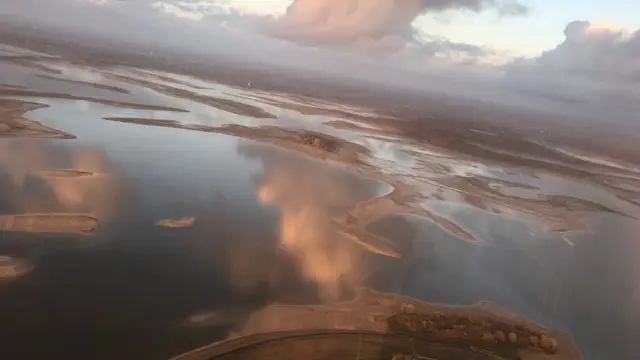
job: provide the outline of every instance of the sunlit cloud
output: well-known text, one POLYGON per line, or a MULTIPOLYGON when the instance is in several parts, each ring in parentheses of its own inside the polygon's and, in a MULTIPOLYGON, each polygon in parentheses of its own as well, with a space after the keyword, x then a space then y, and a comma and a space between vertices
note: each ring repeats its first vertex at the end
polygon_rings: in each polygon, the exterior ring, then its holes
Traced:
POLYGON ((613 23, 606 21, 601 21, 603 20, 587 25, 587 31, 592 32, 606 32, 617 33, 621 32, 625 29, 625 25, 613 23))

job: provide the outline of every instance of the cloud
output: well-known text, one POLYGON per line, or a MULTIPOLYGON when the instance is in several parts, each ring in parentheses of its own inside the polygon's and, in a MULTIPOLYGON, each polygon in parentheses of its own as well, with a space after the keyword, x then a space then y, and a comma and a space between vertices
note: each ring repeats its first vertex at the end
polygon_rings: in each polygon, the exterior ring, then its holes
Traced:
POLYGON ((498 8, 500 15, 505 16, 520 16, 528 14, 529 8, 526 6, 517 2, 507 2, 498 8))
POLYGON ((496 0, 315 0, 294 0, 287 10, 285 15, 281 16, 274 32, 277 36, 301 42, 344 44, 381 39, 388 42, 390 38, 412 40, 414 36, 412 24, 416 17, 426 12, 452 10, 464 10, 479 11, 490 8, 496 9, 503 15, 518 15, 528 12, 526 7, 514 1, 504 2, 496 0))
POLYGON ((521 60, 510 65, 510 70, 514 72, 535 74, 544 73, 554 76, 561 75, 566 77, 581 78, 587 78, 600 81, 616 80, 640 80, 640 31, 630 32, 620 25, 604 23, 592 23, 585 21, 573 21, 567 25, 564 31, 565 40, 555 48, 545 52, 538 57, 530 60, 521 60))
POLYGON ((464 43, 453 42, 446 38, 440 37, 422 37, 418 43, 417 48, 421 53, 429 57, 443 58, 447 58, 451 60, 459 59, 459 61, 465 63, 470 61, 474 63, 481 59, 495 54, 495 51, 485 47, 464 43))
POLYGON ((180 18, 192 20, 201 20, 205 15, 203 12, 192 10, 185 9, 178 5, 170 3, 164 2, 156 2, 152 4, 153 8, 163 11, 166 13, 174 15, 180 18))
MULTIPOLYGON (((428 11, 462 10, 475 11, 490 9, 508 13, 516 13, 511 8, 518 3, 507 0, 328 0, 324 1, 294 0, 284 14, 266 15, 237 10, 226 0, 58 0, 54 2, 42 0, 23 0, 19 2, 0 3, 0 12, 10 21, 26 20, 44 29, 53 27, 70 31, 75 35, 88 39, 98 37, 136 46, 155 47, 229 59, 241 58, 245 62, 251 61, 260 64, 282 63, 287 66, 296 61, 301 68, 314 60, 305 58, 312 49, 325 49, 336 57, 339 52, 358 53, 363 57, 386 53, 403 57, 413 56, 417 66, 421 63, 449 61, 459 63, 472 64, 494 55, 491 51, 470 45, 453 43, 444 38, 427 37, 411 25, 415 17, 428 11), (286 51, 293 54, 287 58, 279 55, 286 51)), ((383 59, 379 55, 375 61, 383 59)))

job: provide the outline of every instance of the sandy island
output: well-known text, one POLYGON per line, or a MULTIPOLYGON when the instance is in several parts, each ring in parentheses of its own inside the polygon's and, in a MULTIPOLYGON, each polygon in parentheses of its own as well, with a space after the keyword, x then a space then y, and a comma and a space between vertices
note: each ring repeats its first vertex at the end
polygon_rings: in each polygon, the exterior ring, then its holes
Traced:
POLYGON ((97 175, 92 172, 70 169, 38 169, 36 170, 31 170, 30 172, 43 178, 56 179, 74 179, 90 177, 97 175))
POLYGON ((51 80, 73 84, 90 86, 91 87, 104 90, 111 91, 123 94, 130 94, 130 91, 116 86, 107 85, 84 81, 67 79, 45 74, 37 74, 38 77, 46 79, 51 80))
MULTIPOLYGON (((279 345, 290 350, 291 341, 302 342, 324 336, 323 346, 345 351, 357 348, 358 336, 377 338, 381 341, 373 359, 395 359, 399 355, 405 355, 412 359, 425 358, 442 360, 447 359, 562 360, 577 360, 582 358, 569 334, 548 330, 539 325, 490 303, 480 303, 476 305, 456 307, 431 303, 363 288, 353 300, 319 305, 295 305, 273 304, 251 315, 242 330, 231 335, 229 339, 204 347, 174 358, 173 360, 200 360, 233 357, 229 354, 239 355, 244 351, 251 353, 268 344, 272 354, 279 345), (457 354, 466 356, 453 356, 442 349, 449 349, 457 354), (348 338, 355 338, 354 342, 342 342, 348 338), (434 346, 443 351, 434 353, 434 346), (380 351, 388 347, 392 352, 380 351), (396 339, 405 339, 399 343, 396 339)), ((299 348, 297 353, 291 353, 283 358, 316 358, 315 348, 299 348)), ((318 359, 336 358, 319 356, 318 359)), ((277 359, 270 356, 264 359, 277 359)))
POLYGON ((152 105, 117 101, 83 96, 79 96, 62 93, 36 91, 11 87, 7 87, 0 85, 0 96, 29 97, 34 97, 58 99, 77 100, 90 102, 124 108, 142 110, 152 110, 176 112, 188 112, 188 110, 173 107, 158 105, 152 105))
POLYGON ((171 228, 184 228, 193 226, 195 222, 196 218, 194 217, 181 217, 183 218, 171 219, 167 219, 161 220, 157 222, 156 223, 157 226, 171 228))
POLYGON ((6 215, 0 216, 0 230, 20 232, 39 233, 60 233, 84 235, 94 233, 99 222, 95 217, 89 215, 79 214, 47 213, 42 214, 34 214, 6 215))
POLYGON ((121 75, 110 75, 109 77, 117 80, 144 87, 154 90, 161 94, 173 97, 177 97, 186 99, 203 104, 225 111, 239 115, 257 118, 276 118, 276 116, 258 107, 233 100, 224 98, 200 94, 196 92, 177 87, 155 83, 155 82, 143 80, 121 75))
POLYGON ((5 280, 10 280, 19 277, 33 269, 33 265, 29 262, 6 255, 0 255, 0 281, 5 280))
POLYGON ((216 133, 235 136, 271 144, 283 148, 292 150, 320 159, 329 159, 347 164, 359 163, 359 156, 368 155, 370 151, 365 147, 334 136, 308 130, 283 128, 275 126, 264 126, 254 127, 235 124, 225 125, 218 127, 194 124, 187 124, 172 120, 132 117, 105 117, 104 120, 126 123, 153 126, 174 128, 195 131, 216 133))
MULTIPOLYGON (((18 100, 10 99, 0 99, 0 138, 7 137, 29 137, 44 138, 67 139, 75 139, 75 136, 65 132, 45 126, 39 122, 31 120, 23 115, 28 112, 46 107, 46 105, 18 100)), ((2 92, 0 87, 0 93, 2 92)))

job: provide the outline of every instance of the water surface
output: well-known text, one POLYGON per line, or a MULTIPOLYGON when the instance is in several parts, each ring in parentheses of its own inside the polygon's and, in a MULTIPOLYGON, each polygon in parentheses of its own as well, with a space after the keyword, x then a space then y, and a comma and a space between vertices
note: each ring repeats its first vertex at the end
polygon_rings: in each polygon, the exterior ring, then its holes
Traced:
POLYGON ((632 359, 639 347, 633 340, 640 334, 638 246, 635 236, 639 217, 638 171, 633 162, 528 137, 489 140, 502 135, 489 129, 449 130, 437 127, 427 132, 407 133, 407 119, 384 119, 379 110, 296 95, 221 84, 202 78, 141 68, 82 66, 60 59, 37 56, 25 58, 8 46, 0 62, 0 98, 14 100, 11 116, 14 134, 0 139, 0 215, 58 214, 92 216, 98 223, 92 234, 2 230, 0 241, 0 346, 16 359, 55 358, 167 358, 224 338, 250 316, 272 302, 315 304, 351 298, 358 287, 366 286, 430 301, 459 305, 489 300, 546 326, 572 334, 585 359, 632 359), (28 132, 19 126, 24 119, 47 126, 28 132), (53 130, 72 136, 50 138, 53 130))

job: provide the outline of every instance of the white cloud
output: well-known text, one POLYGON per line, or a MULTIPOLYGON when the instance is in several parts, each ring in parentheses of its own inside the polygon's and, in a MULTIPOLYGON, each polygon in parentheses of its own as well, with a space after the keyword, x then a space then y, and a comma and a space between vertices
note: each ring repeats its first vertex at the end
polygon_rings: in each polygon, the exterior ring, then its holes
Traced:
POLYGON ((506 15, 518 15, 526 12, 527 8, 514 1, 502 2, 498 0, 346 0, 294 0, 288 8, 285 14, 279 18, 275 32, 277 36, 297 41, 318 43, 339 44, 367 41, 371 42, 378 39, 403 38, 407 41, 413 40, 414 35, 413 22, 420 14, 431 11, 441 11, 453 9, 464 9, 474 11, 479 11, 488 8, 494 8, 506 15))
POLYGON ((179 18, 197 21, 204 19, 205 13, 197 11, 190 10, 186 10, 182 7, 171 3, 163 2, 155 2, 151 5, 154 8, 175 16, 179 18))
POLYGON ((599 22, 592 24, 585 21, 574 21, 567 25, 564 32, 565 40, 555 48, 545 52, 538 58, 515 62, 511 67, 513 72, 524 74, 547 74, 555 77, 560 76, 570 78, 587 78, 600 81, 640 81, 640 31, 630 31, 620 25, 599 22))

